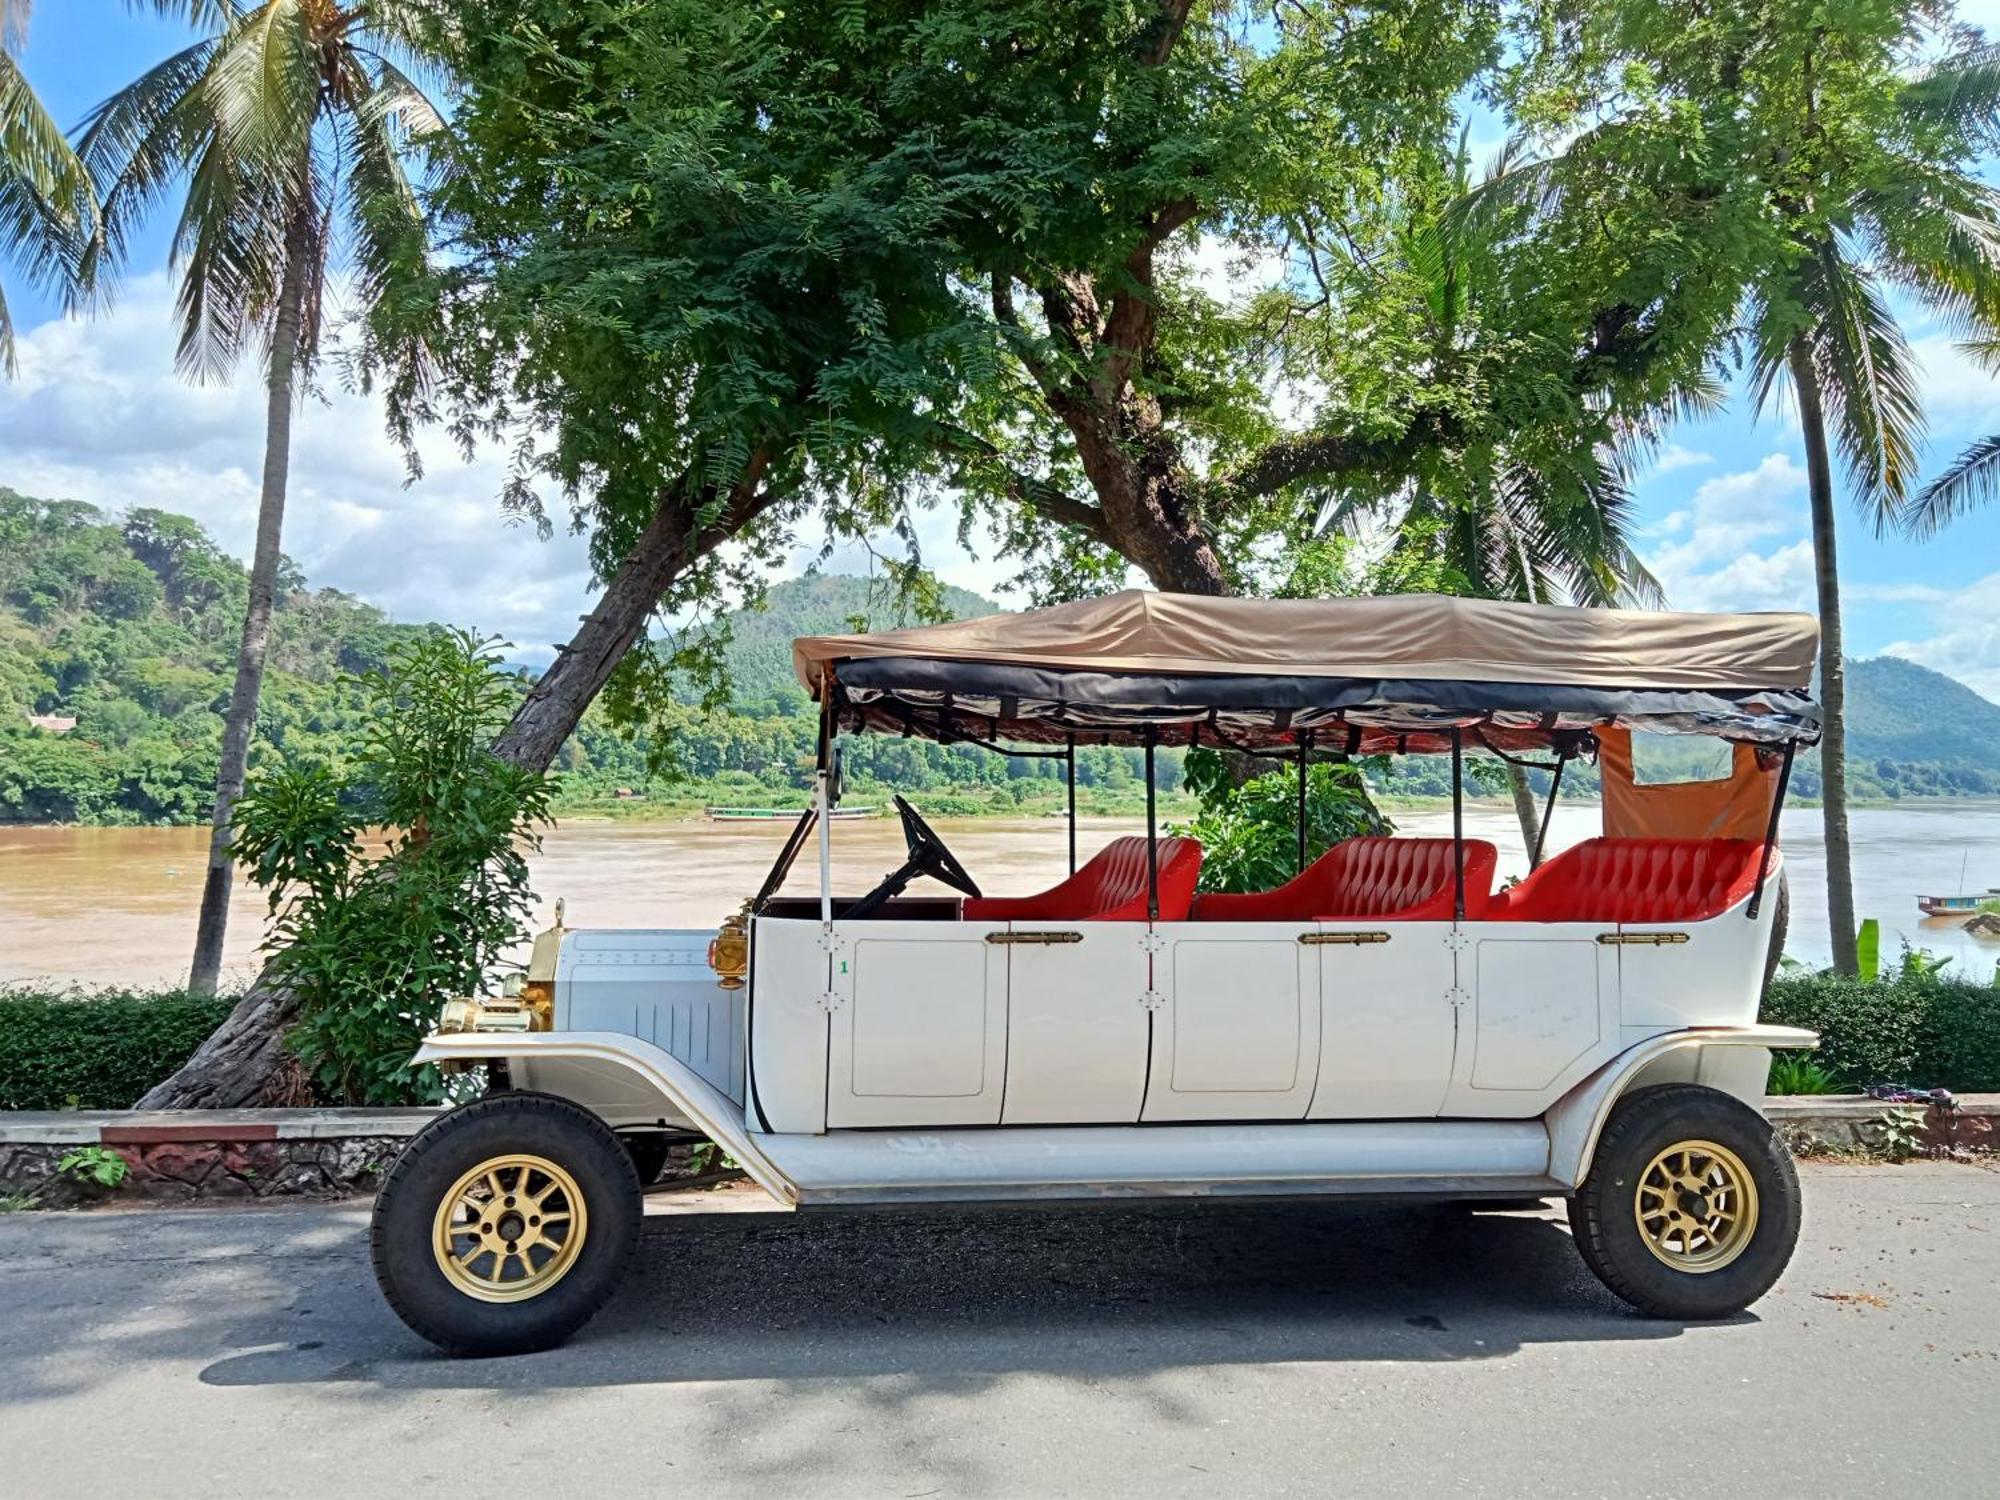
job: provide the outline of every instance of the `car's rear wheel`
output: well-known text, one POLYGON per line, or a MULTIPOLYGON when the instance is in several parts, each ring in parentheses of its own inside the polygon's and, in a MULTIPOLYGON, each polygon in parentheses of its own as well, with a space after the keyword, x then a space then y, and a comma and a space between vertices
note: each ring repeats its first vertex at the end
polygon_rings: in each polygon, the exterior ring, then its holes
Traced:
POLYGON ((1573 1235, 1586 1264, 1618 1296, 1650 1316, 1696 1320, 1726 1317, 1742 1310, 1768 1291, 1790 1260, 1801 1224, 1801 1194, 1792 1158, 1768 1122, 1746 1104, 1712 1089, 1678 1083, 1639 1090, 1618 1103, 1600 1138, 1590 1172, 1568 1206, 1573 1235))
POLYGON ((417 1136, 392 1168, 377 1199, 370 1232, 375 1275, 389 1304, 410 1328, 449 1352, 473 1356, 525 1352, 554 1346, 586 1323, 617 1288, 637 1243, 641 1217, 640 1184, 626 1150, 598 1117, 567 1101, 547 1095, 511 1092, 482 1099, 438 1118, 417 1136))

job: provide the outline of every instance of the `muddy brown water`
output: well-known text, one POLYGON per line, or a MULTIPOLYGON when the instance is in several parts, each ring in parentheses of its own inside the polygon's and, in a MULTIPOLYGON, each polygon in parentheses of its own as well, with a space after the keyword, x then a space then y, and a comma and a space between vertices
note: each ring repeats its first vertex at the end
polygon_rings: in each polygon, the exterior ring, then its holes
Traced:
MULTIPOLYGON (((206 830, 0 827, 0 982, 158 985, 184 976, 199 901, 206 830)), ((788 822, 718 824, 702 820, 670 823, 567 822, 552 830, 531 862, 541 922, 557 897, 565 898, 570 926, 707 927, 717 923, 759 887, 789 828, 788 822)), ((2000 959, 2000 943, 1968 937, 1956 921, 1920 918, 1913 903, 1917 893, 1957 891, 1962 858, 1968 889, 2000 885, 2000 803, 1944 802, 1855 812, 1853 821, 1858 908, 1883 921, 1885 953, 1893 954, 1900 939, 1955 956, 1957 971, 1987 979, 2000 959)), ((996 895, 1029 892, 1054 882, 1066 871, 1066 825, 1057 817, 1007 820, 938 820, 939 831, 983 888, 996 895)), ((1783 830, 1795 898, 1790 952, 1813 963, 1828 957, 1818 811, 1788 810, 1783 830)), ((901 861, 903 844, 894 819, 837 823, 833 835, 835 889, 858 894, 901 861)), ((254 973, 266 918, 263 893, 238 881, 225 960, 228 978, 243 982, 254 973)), ((1526 868, 1511 811, 1481 804, 1467 810, 1467 832, 1499 845, 1501 878, 1526 868)), ((1597 808, 1580 803, 1560 809, 1550 844, 1556 850, 1598 831, 1597 808)), ((1136 820, 1084 819, 1078 839, 1084 857, 1116 834, 1142 830, 1136 820)), ((1400 813, 1401 832, 1431 835, 1449 832, 1448 810, 1400 813)), ((816 849, 809 844, 785 889, 806 895, 818 891, 816 849)))

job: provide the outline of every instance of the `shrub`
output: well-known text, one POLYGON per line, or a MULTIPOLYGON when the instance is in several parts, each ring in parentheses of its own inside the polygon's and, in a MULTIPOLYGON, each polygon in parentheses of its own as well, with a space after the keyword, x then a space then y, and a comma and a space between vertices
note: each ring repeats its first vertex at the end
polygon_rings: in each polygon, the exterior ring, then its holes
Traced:
MULTIPOLYGON (((1273 889, 1298 873, 1297 772, 1289 768, 1234 784, 1228 760, 1218 751, 1190 750, 1185 759, 1185 785, 1199 801, 1199 814, 1187 825, 1171 825, 1167 831, 1196 838, 1205 850, 1199 885, 1202 891, 1243 892, 1273 889)), ((1306 862, 1310 863, 1334 844, 1355 836, 1392 831, 1369 799, 1359 766, 1324 762, 1310 766, 1307 787, 1306 862)))
POLYGON ((235 1003, 232 997, 198 996, 176 991, 151 994, 115 991, 86 994, 44 994, 17 990, 0 992, 0 1110, 33 1110, 125 1108, 154 1084, 180 1066, 227 1015, 235 1003))
POLYGON ((1838 1079, 1808 1054, 1785 1052, 1773 1056, 1766 1091, 1772 1095, 1827 1095, 1842 1092, 1838 1079))
POLYGON ((1823 1041, 1813 1060, 1842 1083, 1856 1089, 1885 1081, 1966 1092, 2000 1090, 2000 989, 1946 976, 1927 964, 1906 962, 1900 972, 1872 981, 1825 972, 1780 974, 1772 983, 1761 1013, 1764 1021, 1818 1030, 1823 1041))
POLYGON ((259 770, 236 807, 234 856, 269 897, 274 919, 267 947, 277 973, 300 997, 299 1019, 288 1040, 321 1094, 344 1102, 377 1105, 435 1101, 444 1090, 437 1068, 412 1069, 407 1060, 449 999, 479 992, 501 955, 524 936, 530 897, 525 856, 547 816, 550 779, 496 758, 487 747, 514 707, 515 689, 491 643, 457 631, 441 631, 389 647, 387 668, 356 679, 374 711, 362 746, 347 771, 283 760, 259 770), (364 831, 384 830, 387 844, 376 854, 364 848, 364 831))

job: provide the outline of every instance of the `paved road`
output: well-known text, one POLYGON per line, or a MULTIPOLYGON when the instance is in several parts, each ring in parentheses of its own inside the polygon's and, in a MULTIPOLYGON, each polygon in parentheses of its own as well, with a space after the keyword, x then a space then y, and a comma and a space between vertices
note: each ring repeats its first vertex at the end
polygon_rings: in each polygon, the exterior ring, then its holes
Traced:
POLYGON ((1125 1209, 796 1218, 749 1212, 653 1218, 635 1281, 570 1348, 512 1361, 461 1362, 434 1356, 382 1307, 365 1268, 365 1213, 347 1206, 0 1217, 0 1495, 30 1497, 303 1496, 595 1500, 627 1495, 1519 1495, 1803 1495, 1842 1491, 1993 1493, 2000 1464, 2000 1170, 1923 1164, 1898 1168, 1808 1167, 1806 1240, 1787 1278, 1757 1309, 1727 1325, 1681 1326, 1632 1317, 1583 1272, 1556 1216, 1313 1207, 1125 1209))

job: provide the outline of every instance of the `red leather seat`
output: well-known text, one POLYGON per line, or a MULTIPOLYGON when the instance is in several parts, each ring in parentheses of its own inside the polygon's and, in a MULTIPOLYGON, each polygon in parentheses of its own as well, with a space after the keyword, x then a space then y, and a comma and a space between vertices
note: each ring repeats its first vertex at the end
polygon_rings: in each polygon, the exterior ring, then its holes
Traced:
POLYGON ((1495 897, 1489 919, 1552 922, 1654 923, 1701 920, 1722 914, 1745 898, 1754 886, 1763 845, 1754 840, 1637 838, 1591 838, 1553 858, 1519 884, 1495 897))
MULTIPOLYGON (((1440 838, 1361 837, 1336 844, 1293 880, 1270 891, 1245 894, 1204 893, 1194 904, 1193 919, 1208 921, 1298 920, 1365 918, 1387 920, 1451 920, 1455 908, 1453 840, 1440 838)), ((1498 855, 1490 841, 1466 840, 1464 846, 1466 914, 1471 918, 1483 916, 1489 899, 1498 855)))
MULTIPOLYGON (((1146 839, 1139 836, 1115 838, 1064 882, 1032 896, 967 898, 962 905, 963 918, 975 920, 1144 921, 1148 916, 1146 839)), ((1165 836, 1158 841, 1159 916, 1162 921, 1185 920, 1197 881, 1203 852, 1197 840, 1165 836)))

